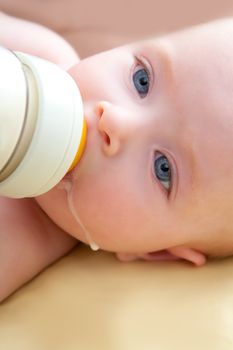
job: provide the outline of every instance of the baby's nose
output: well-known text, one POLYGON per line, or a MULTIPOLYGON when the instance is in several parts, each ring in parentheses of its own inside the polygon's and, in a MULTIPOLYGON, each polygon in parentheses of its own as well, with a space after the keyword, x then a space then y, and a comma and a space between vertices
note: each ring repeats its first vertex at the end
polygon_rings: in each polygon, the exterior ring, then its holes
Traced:
POLYGON ((113 156, 119 153, 122 149, 125 142, 127 138, 127 122, 126 111, 120 107, 114 104, 104 101, 98 103, 96 109, 96 113, 99 120, 98 125, 99 131, 103 139, 103 150, 107 156, 113 156))

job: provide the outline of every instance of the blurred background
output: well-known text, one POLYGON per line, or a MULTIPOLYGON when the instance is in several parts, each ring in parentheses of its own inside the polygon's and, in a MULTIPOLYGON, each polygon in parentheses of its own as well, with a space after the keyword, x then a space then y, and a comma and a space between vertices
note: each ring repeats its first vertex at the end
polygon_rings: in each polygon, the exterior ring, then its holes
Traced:
POLYGON ((132 0, 28 0, 0 0, 0 9, 12 15, 31 20, 40 23, 49 27, 61 34, 76 48, 80 56, 84 57, 106 49, 145 37, 179 29, 191 25, 221 17, 233 15, 233 0, 198 0, 194 1, 182 0, 144 0, 140 1, 132 0))

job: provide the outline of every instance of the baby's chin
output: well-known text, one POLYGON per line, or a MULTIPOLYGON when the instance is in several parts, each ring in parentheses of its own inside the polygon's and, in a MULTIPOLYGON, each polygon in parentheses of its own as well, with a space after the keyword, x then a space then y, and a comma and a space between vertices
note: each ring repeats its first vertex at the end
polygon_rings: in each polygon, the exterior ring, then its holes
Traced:
POLYGON ((79 212, 78 212, 73 199, 75 196, 76 191, 71 182, 69 181, 70 177, 66 176, 59 184, 52 189, 46 193, 42 195, 35 198, 38 204, 41 208, 49 217, 54 223, 66 232, 71 235, 75 238, 85 243, 89 244, 91 243, 95 248, 94 242, 90 239, 80 216, 79 212))
POLYGON ((35 199, 38 204, 42 209, 54 222, 58 224, 58 222, 65 220, 65 218, 68 206, 67 203, 67 194, 65 190, 61 188, 60 189, 59 183, 58 185, 54 187, 54 188, 42 195, 35 197, 35 199))

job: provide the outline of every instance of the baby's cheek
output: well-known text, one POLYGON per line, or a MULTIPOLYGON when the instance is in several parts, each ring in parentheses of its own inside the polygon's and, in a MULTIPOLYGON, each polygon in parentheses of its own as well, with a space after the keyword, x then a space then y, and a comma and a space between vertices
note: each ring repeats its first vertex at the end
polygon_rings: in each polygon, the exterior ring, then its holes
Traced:
POLYGON ((96 197, 95 195, 85 197, 85 200, 81 203, 80 193, 77 193, 76 204, 76 212, 89 234, 93 241, 97 244, 103 249, 115 251, 119 245, 122 247, 122 243, 127 237, 124 238, 125 234, 125 223, 128 219, 127 215, 119 203, 110 198, 104 194, 100 197, 96 197))

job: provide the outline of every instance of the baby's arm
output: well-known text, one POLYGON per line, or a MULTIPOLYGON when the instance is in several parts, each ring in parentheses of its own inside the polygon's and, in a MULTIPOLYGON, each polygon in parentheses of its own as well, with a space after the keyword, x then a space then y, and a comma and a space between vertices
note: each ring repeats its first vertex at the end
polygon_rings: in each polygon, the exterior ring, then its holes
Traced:
POLYGON ((46 267, 71 250, 77 244, 77 240, 67 234, 53 223, 37 204, 34 199, 23 199, 17 200, 0 197, 0 302, 24 284, 30 280, 46 267))
MULTIPOLYGON (((34 199, 21 199, 17 200, 0 197, 0 301, 1 301, 41 271, 47 266, 68 252, 77 244, 77 240, 70 236, 54 224, 44 212, 39 207, 34 199)), ((23 51, 27 53, 34 54, 47 59, 66 69, 78 62, 78 57, 69 44, 56 34, 48 29, 33 23, 17 19, 6 15, 0 12, 0 44, 10 49, 15 50, 23 51)))
POLYGON ((7 15, 0 11, 0 45, 4 46, 12 50, 16 50, 31 54, 50 60, 66 70, 79 61, 79 57, 73 48, 60 36, 51 30, 41 25, 20 19, 7 15))

